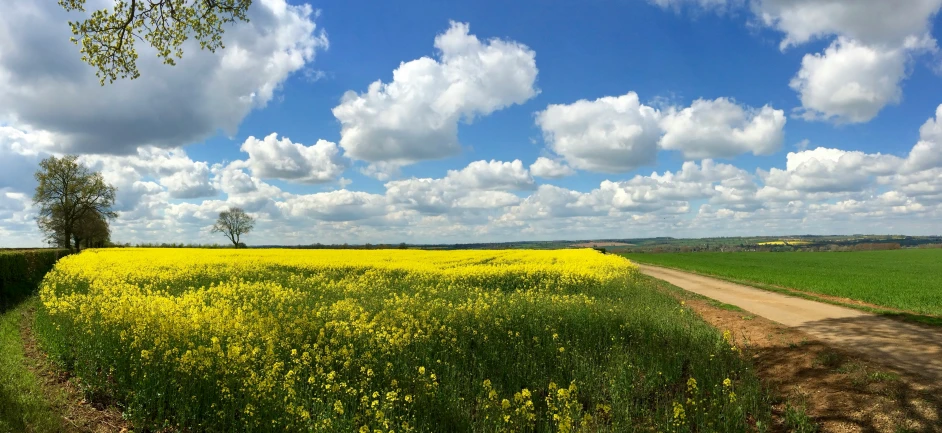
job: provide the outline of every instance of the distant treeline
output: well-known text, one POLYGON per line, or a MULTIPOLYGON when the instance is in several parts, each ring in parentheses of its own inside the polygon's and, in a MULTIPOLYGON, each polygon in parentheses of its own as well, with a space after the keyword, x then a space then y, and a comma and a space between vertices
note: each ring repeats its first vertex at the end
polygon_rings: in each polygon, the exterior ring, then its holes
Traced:
POLYGON ((253 246, 249 248, 260 248, 297 249, 407 249, 412 247, 406 243, 392 244, 373 244, 369 243, 357 245, 351 245, 346 243, 342 244, 328 244, 314 243, 316 244, 304 245, 296 245, 292 246, 284 245, 265 245, 253 246))
POLYGON ((942 248, 942 243, 936 242, 904 242, 900 241, 884 242, 861 240, 830 243, 819 243, 776 245, 751 245, 747 244, 735 245, 722 244, 714 245, 707 244, 699 246, 679 245, 664 245, 619 249, 618 252, 651 253, 694 252, 792 252, 796 251, 819 252, 840 252, 886 250, 895 250, 905 248, 942 248))
POLYGON ((109 248, 201 248, 210 249, 233 248, 233 245, 209 244, 187 243, 138 243, 134 244, 128 243, 114 243, 107 246, 109 248))
MULTIPOLYGON (((259 245, 247 246, 241 243, 239 248, 326 249, 422 249, 426 250, 537 249, 583 248, 592 243, 617 243, 622 245, 605 245, 600 250, 617 253, 624 252, 696 252, 707 251, 724 252, 747 251, 776 252, 801 251, 848 251, 881 250, 905 248, 942 248, 942 236, 908 236, 862 235, 836 236, 798 235, 783 237, 780 245, 761 245, 778 241, 773 237, 728 237, 685 239, 666 237, 635 239, 616 239, 531 241, 441 244, 378 243, 352 244, 329 244, 317 243, 302 245, 259 245)), ((112 243, 106 247, 169 248, 233 248, 233 245, 165 242, 161 243, 112 243)))

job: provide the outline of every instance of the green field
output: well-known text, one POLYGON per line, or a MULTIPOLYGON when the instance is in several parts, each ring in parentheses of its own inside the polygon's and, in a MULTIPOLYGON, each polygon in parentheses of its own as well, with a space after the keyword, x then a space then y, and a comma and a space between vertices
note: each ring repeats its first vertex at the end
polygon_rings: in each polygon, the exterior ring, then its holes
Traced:
POLYGON ((928 315, 942 316, 942 249, 908 249, 902 250, 849 252, 845 253, 817 252, 773 253, 753 252, 719 253, 712 252, 645 254, 624 254, 630 259, 637 262, 688 270, 735 280, 746 281, 859 300, 876 305, 928 315))

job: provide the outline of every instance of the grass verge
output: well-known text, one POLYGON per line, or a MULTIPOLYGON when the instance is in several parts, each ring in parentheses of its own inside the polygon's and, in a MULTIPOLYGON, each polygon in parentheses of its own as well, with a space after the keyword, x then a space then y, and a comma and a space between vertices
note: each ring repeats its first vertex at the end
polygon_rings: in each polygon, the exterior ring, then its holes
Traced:
POLYGON ((53 432, 65 430, 60 418, 54 409, 54 405, 49 402, 49 397, 44 391, 41 379, 29 368, 30 362, 26 355, 21 335, 21 325, 28 317, 29 308, 34 308, 38 301, 34 297, 0 314, 0 432, 53 432))

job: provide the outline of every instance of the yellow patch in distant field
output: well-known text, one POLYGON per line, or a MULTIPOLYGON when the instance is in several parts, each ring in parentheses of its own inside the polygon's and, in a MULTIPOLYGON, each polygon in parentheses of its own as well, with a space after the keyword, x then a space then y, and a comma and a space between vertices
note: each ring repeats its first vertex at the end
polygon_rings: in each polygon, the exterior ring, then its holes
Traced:
POLYGON ((812 243, 808 241, 798 240, 779 240, 777 241, 759 242, 758 245, 765 246, 788 245, 796 246, 797 245, 807 245, 812 243))

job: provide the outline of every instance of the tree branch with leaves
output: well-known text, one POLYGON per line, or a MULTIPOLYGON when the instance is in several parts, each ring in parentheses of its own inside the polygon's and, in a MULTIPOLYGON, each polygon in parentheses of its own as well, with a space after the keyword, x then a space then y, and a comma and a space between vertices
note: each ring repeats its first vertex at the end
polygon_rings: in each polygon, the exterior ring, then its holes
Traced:
MULTIPOLYGON (((249 21, 246 13, 253 0, 117 0, 112 9, 103 9, 92 12, 89 18, 82 21, 69 22, 73 35, 72 42, 81 45, 82 60, 97 69, 96 73, 102 85, 107 81, 112 83, 119 78, 138 78, 140 74, 137 67, 138 54, 135 47, 135 41, 147 43, 154 48, 165 64, 172 65, 183 56, 183 44, 192 36, 197 40, 201 48, 213 52, 217 49, 225 47, 222 40, 225 25, 238 21, 249 21)), ((67 11, 85 11, 86 0, 59 0, 59 4, 67 11)))

